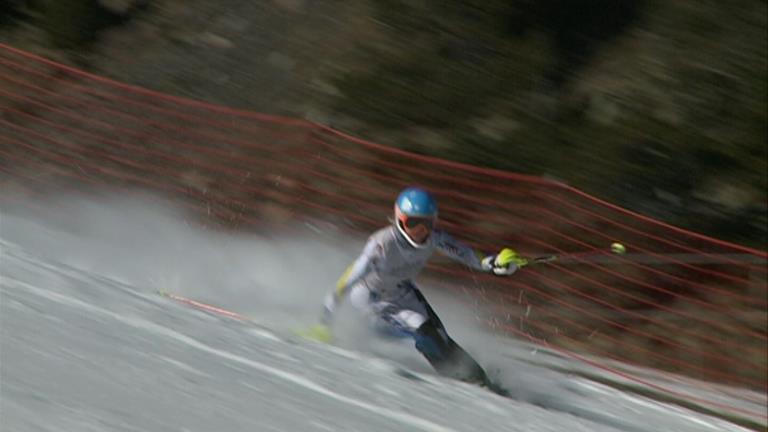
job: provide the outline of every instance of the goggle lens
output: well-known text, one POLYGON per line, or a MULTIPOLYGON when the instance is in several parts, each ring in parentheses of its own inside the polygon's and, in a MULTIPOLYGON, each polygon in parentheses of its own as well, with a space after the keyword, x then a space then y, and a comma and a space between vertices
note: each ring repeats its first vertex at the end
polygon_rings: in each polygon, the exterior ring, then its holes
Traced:
POLYGON ((413 229, 420 225, 424 225, 427 229, 432 230, 435 222, 433 218, 414 217, 410 217, 405 219, 404 223, 405 227, 409 229, 413 229))

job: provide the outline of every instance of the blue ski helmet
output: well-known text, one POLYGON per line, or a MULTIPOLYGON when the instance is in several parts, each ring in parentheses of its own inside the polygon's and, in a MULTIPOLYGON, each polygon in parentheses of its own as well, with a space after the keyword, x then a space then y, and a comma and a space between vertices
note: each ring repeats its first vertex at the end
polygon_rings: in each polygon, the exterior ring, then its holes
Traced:
POLYGON ((430 193, 420 188, 410 187, 402 191, 396 200, 394 208, 395 212, 395 226, 402 236, 414 247, 425 247, 426 241, 434 227, 438 214, 436 201, 430 193))
POLYGON ((396 210, 404 215, 409 217, 432 218, 436 218, 438 213, 437 203, 430 193, 423 189, 416 187, 408 187, 401 192, 397 198, 395 204, 396 210))

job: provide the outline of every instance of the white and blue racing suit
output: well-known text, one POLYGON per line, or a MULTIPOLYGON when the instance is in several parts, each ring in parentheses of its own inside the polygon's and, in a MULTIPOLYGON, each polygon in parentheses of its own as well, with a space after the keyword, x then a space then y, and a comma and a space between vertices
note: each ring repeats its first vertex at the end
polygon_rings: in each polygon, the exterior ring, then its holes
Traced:
POLYGON ((413 281, 436 250, 476 270, 487 272, 481 262, 485 255, 458 241, 446 232, 435 229, 423 245, 414 246, 392 225, 379 230, 370 236, 362 253, 340 278, 334 291, 327 295, 324 304, 324 323, 329 324, 340 301, 348 294, 352 304, 373 318, 377 326, 388 326, 390 331, 408 335, 415 339, 416 347, 436 368, 447 350, 456 344, 448 336, 441 322, 413 281))

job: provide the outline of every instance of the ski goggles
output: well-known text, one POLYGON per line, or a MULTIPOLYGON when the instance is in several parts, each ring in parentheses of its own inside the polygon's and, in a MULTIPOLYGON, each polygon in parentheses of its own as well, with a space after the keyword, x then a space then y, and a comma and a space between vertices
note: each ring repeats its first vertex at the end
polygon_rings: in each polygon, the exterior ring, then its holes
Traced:
POLYGON ((412 217, 405 216, 401 216, 401 222, 405 228, 409 229, 413 229, 421 225, 431 231, 434 227, 435 223, 435 218, 431 217, 422 217, 410 216, 412 217))

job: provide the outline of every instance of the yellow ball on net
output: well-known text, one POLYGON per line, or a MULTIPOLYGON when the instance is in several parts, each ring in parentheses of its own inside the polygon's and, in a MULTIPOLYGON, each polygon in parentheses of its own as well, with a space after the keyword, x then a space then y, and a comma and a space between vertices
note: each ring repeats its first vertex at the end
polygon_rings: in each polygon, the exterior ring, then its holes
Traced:
POLYGON ((618 254, 622 254, 626 253, 626 249, 624 245, 620 243, 616 242, 615 242, 611 244, 610 248, 613 253, 618 254))

